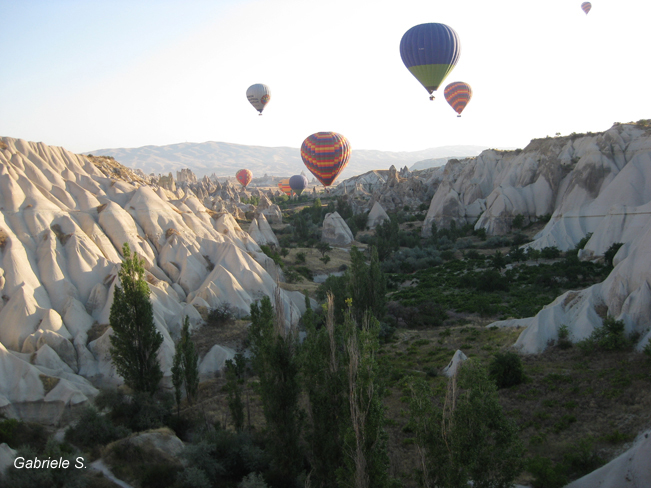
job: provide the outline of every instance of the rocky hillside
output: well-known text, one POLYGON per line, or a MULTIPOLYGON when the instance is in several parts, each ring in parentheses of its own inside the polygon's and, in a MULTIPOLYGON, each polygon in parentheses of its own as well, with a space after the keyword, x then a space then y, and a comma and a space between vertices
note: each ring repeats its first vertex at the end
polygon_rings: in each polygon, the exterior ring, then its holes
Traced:
MULTIPOLYGON (((139 148, 108 148, 91 151, 93 155, 111 156, 126 166, 139 169, 148 174, 165 174, 189 167, 198 177, 214 174, 218 176, 233 176, 238 169, 249 168, 257 178, 265 174, 276 176, 288 177, 306 170, 300 156, 300 148, 248 146, 221 142, 205 142, 203 143, 185 143, 162 146, 147 146, 139 148)), ((426 159, 452 157, 464 157, 478 154, 482 148, 478 146, 447 146, 411 152, 395 152, 353 149, 349 164, 339 177, 339 181, 352 176, 378 169, 387 169, 392 165, 399 167, 407 166, 426 159)))
POLYGON ((522 214, 525 223, 543 218, 550 220, 527 247, 542 248, 555 246, 564 251, 573 248, 587 236, 587 243, 578 255, 582 259, 600 259, 614 243, 623 243, 613 261, 615 268, 604 282, 584 290, 566 292, 532 318, 497 322, 498 326, 527 325, 515 347, 527 353, 540 352, 558 337, 559 326, 567 325, 571 339, 577 341, 587 338, 607 315, 625 322, 627 334, 640 333, 639 350, 646 345, 651 335, 651 291, 649 284, 651 264, 648 251, 651 247, 651 126, 647 120, 633 124, 616 124, 606 132, 534 140, 523 150, 504 152, 489 150, 472 159, 450 161, 432 184, 437 187, 423 226, 423 236, 430 235, 432 222, 444 227, 454 222, 460 225, 473 222, 476 229, 485 229, 490 236, 511 231, 514 218, 522 214))
MULTIPOLYGON (((2 137, 0 149, 0 413, 55 424, 71 407, 82 404, 98 392, 93 386, 119 382, 108 353, 110 330, 108 318, 124 242, 145 260, 156 326, 165 339, 158 358, 168 378, 175 344, 184 315, 194 324, 202 320, 199 312, 228 301, 241 316, 248 313, 252 301, 274 292, 278 271, 273 261, 261 252, 257 243, 241 229, 228 209, 241 211, 256 210, 239 204, 239 195, 226 184, 200 201, 193 192, 152 186, 142 173, 129 170, 113 160, 75 155, 61 148, 2 137)), ((281 292, 288 320, 297 320, 305 300, 299 293, 281 292)), ((209 373, 210 363, 202 370, 209 373)))

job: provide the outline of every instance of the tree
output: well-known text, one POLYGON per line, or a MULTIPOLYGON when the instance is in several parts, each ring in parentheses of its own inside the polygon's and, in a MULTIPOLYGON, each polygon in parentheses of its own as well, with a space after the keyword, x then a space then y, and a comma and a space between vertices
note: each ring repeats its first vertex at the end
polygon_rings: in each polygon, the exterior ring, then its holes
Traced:
POLYGON ((348 293, 352 300, 352 307, 355 320, 361 323, 364 314, 368 312, 378 319, 382 319, 386 312, 386 279, 381 269, 379 255, 374 245, 371 249, 371 255, 370 266, 366 263, 364 254, 354 246, 351 249, 351 265, 348 272, 348 293))
POLYGON ((110 350, 111 358, 119 375, 124 378, 125 384, 137 392, 155 393, 163 376, 157 357, 157 353, 163 341, 163 337, 156 329, 153 318, 153 306, 149 299, 150 289, 145 279, 144 260, 138 258, 137 254, 131 255, 129 245, 125 242, 122 253, 124 257, 118 276, 122 287, 115 286, 113 303, 111 307, 109 320, 113 331, 110 350))
POLYGON ((512 486, 512 481, 521 469, 523 448, 518 438, 516 425, 505 416, 499 401, 495 384, 490 380, 485 369, 474 360, 464 362, 457 374, 449 380, 447 394, 442 408, 433 403, 431 387, 421 378, 412 383, 412 398, 410 404, 410 426, 416 434, 416 442, 419 456, 421 485, 451 488, 466 488, 470 479, 476 488, 504 488, 512 486))
POLYGON ((331 246, 326 242, 321 241, 316 244, 316 248, 322 255, 322 257, 325 257, 326 253, 332 250, 331 246))
POLYGON ((387 436, 384 430, 384 408, 381 402, 381 388, 377 385, 378 369, 375 357, 378 346, 379 323, 366 314, 360 329, 353 317, 350 299, 343 323, 335 323, 334 296, 328 292, 325 326, 316 330, 309 313, 306 323, 307 335, 301 352, 303 379, 308 401, 309 420, 306 430, 306 439, 309 446, 308 455, 311 465, 311 484, 316 487, 348 487, 355 488, 388 486, 388 473, 387 436))
POLYGON ((185 386, 186 394, 189 403, 191 404, 196 397, 199 383, 198 356, 194 344, 190 338, 189 327, 189 317, 185 316, 184 322, 179 343, 177 344, 172 367, 173 384, 175 388, 175 395, 178 409, 180 405, 181 395, 181 389, 183 385, 185 386))
POLYGON ((303 453, 299 443, 303 413, 299 406, 299 397, 301 390, 299 380, 299 343, 297 331, 294 327, 286 327, 279 287, 275 295, 275 311, 268 296, 251 305, 251 325, 249 329, 249 337, 252 356, 252 366, 259 379, 259 390, 266 422, 267 440, 271 452, 275 474, 279 478, 279 484, 290 484, 294 482, 302 467, 303 453))

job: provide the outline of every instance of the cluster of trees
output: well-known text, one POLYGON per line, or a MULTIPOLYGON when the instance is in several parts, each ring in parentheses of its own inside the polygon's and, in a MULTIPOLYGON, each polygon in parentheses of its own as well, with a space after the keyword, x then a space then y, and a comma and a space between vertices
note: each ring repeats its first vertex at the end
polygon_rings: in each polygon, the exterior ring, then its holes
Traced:
MULTIPOLYGON (((312 310, 306 296, 306 312, 302 319, 307 334, 303 342, 299 341, 298 330, 287 322, 278 289, 273 303, 268 296, 252 305, 249 335, 252 368, 259 381, 256 391, 260 396, 266 423, 262 443, 267 461, 258 465, 265 477, 252 480, 261 485, 279 486, 388 487, 395 483, 389 475, 388 437, 385 431, 385 409, 382 403, 385 387, 376 358, 382 327, 378 319, 386 316, 386 283, 377 249, 372 247, 369 257, 353 246, 351 253, 351 266, 344 276, 330 278, 321 289, 326 303, 321 314, 312 310)), ((521 449, 513 425, 506 420, 497 401, 495 385, 481 367, 470 361, 452 381, 445 401, 441 407, 426 381, 414 380, 411 385, 410 427, 415 432, 421 461, 420 481, 425 486, 465 486, 470 479, 478 486, 507 487, 520 468, 521 449)), ((162 375, 156 356, 163 339, 154 326, 152 309, 142 261, 124 245, 124 261, 119 274, 121 287, 116 287, 115 299, 111 312, 112 337, 111 355, 118 371, 136 394, 154 395, 162 375)), ((172 369, 178 410, 183 389, 190 403, 196 398, 198 384, 197 355, 189 335, 189 320, 185 318, 172 369)), ((241 391, 247 365, 242 356, 228 363, 226 370, 228 403, 235 430, 245 436, 245 406, 241 391)), ((221 440, 205 446, 205 463, 194 460, 186 472, 202 482, 219 473, 214 463, 225 434, 217 434, 221 440)), ((235 437, 230 441, 233 448, 249 441, 235 437)), ((103 422, 96 412, 88 424, 103 422)), ((120 433, 108 430, 113 437, 120 433)))

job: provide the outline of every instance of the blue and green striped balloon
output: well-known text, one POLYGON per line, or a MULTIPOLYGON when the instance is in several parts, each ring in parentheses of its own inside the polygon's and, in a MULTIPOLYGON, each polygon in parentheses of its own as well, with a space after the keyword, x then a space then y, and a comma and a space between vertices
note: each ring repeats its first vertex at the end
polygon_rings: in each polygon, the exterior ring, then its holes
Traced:
POLYGON ((414 26, 403 35, 400 45, 400 53, 403 63, 416 78, 426 89, 430 95, 437 90, 458 62, 461 50, 459 35, 449 26, 439 23, 428 23, 414 26))

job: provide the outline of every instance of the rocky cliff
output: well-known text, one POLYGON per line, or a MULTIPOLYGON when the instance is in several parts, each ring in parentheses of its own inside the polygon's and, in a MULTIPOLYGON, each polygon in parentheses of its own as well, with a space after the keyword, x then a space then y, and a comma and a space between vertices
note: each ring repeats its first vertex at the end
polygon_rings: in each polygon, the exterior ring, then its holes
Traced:
MULTIPOLYGON (((71 407, 82 404, 98 392, 93 385, 120 383, 108 355, 110 330, 108 318, 120 263, 122 246, 125 242, 145 260, 156 326, 165 339, 158 358, 168 377, 175 344, 184 315, 195 325, 202 320, 197 309, 214 307, 228 301, 241 315, 247 314, 252 301, 275 292, 276 266, 226 210, 216 211, 206 207, 191 191, 171 191, 156 185, 114 161, 75 155, 61 148, 2 137, 0 147, 0 412, 43 422, 57 422, 71 407)), ((282 292, 287 319, 296 321, 304 297, 282 292)), ((206 198, 213 205, 222 197, 206 198)), ((239 199, 226 203, 237 206, 239 199)), ((230 189, 221 190, 227 198, 230 189)))

